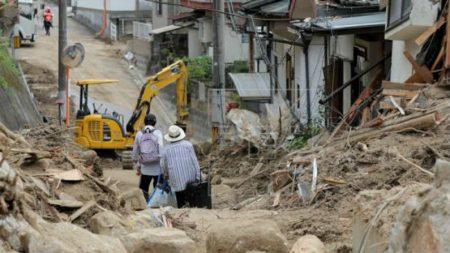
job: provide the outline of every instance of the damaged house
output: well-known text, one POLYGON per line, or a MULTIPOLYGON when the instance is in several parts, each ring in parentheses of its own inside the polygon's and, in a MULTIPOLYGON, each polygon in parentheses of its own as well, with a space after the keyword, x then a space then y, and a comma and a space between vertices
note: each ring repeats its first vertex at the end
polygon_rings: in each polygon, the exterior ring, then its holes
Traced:
MULTIPOLYGON (((380 83, 386 72, 385 61, 390 52, 390 42, 384 42, 385 12, 380 10, 379 1, 316 1, 302 0, 290 1, 286 0, 270 1, 255 0, 244 4, 244 13, 260 18, 256 26, 263 30, 258 36, 267 50, 267 57, 270 61, 271 86, 273 90, 273 96, 281 98, 289 105, 291 111, 300 122, 305 125, 313 122, 317 122, 331 126, 337 123, 349 109, 356 100, 364 88, 375 82, 380 83)), ((247 32, 251 32, 256 30, 251 23, 247 25, 247 32)))

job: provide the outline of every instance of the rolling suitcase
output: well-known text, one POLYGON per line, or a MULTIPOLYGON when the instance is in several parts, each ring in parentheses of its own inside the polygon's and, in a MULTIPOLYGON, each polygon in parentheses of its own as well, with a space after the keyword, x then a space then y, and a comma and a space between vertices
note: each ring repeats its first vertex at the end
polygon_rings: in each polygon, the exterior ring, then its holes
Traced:
POLYGON ((190 206, 190 207, 205 208, 210 209, 212 208, 211 189, 210 183, 207 181, 203 181, 201 182, 191 183, 187 185, 186 192, 186 199, 190 206))

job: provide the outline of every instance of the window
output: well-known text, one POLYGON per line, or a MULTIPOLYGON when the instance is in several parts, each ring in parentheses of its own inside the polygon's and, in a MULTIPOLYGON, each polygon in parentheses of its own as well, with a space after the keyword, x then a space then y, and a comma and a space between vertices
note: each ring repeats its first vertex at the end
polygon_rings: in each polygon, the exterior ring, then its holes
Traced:
POLYGON ((412 5, 411 0, 397 0, 393 1, 389 1, 388 15, 387 28, 388 30, 393 28, 408 19, 412 9, 412 5))
POLYGON ((162 4, 163 6, 162 0, 158 0, 157 4, 157 8, 155 9, 157 9, 157 13, 158 15, 162 15, 163 10, 162 9, 162 4))
POLYGON ((242 33, 241 38, 241 43, 249 43, 249 34, 245 33, 242 33))

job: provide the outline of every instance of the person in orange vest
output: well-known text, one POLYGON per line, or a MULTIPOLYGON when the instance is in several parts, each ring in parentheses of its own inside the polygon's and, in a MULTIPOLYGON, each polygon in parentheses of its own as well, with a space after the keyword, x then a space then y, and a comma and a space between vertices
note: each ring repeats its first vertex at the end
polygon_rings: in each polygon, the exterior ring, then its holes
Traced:
POLYGON ((44 26, 46 33, 47 36, 50 36, 50 28, 54 26, 52 26, 53 14, 50 8, 48 6, 44 11, 43 18, 44 16, 44 26))

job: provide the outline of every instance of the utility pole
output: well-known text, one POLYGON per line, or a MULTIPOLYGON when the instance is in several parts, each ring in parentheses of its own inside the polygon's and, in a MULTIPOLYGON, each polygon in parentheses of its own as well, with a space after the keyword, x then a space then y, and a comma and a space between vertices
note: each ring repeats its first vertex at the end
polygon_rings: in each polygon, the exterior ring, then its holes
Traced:
POLYGON ((249 36, 249 73, 251 73, 255 72, 255 65, 254 48, 254 33, 256 33, 256 31, 252 31, 248 34, 249 36))
POLYGON ((222 144, 223 128, 225 119, 224 106, 225 99, 224 95, 225 79, 224 47, 224 28, 225 24, 224 7, 224 0, 214 0, 213 5, 213 26, 214 35, 213 40, 214 45, 213 56, 213 85, 211 110, 212 114, 212 142, 222 144))
POLYGON ((58 112, 60 121, 63 117, 63 114, 65 106, 65 100, 67 95, 66 84, 67 86, 66 73, 66 68, 62 62, 63 51, 67 44, 67 5, 66 0, 59 0, 58 11, 59 11, 58 26, 58 33, 59 31, 58 38, 58 92, 59 110, 58 112))

